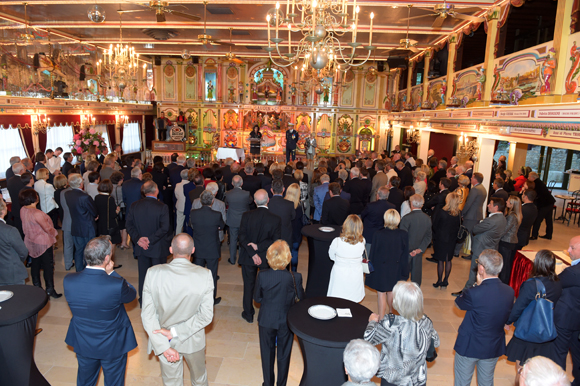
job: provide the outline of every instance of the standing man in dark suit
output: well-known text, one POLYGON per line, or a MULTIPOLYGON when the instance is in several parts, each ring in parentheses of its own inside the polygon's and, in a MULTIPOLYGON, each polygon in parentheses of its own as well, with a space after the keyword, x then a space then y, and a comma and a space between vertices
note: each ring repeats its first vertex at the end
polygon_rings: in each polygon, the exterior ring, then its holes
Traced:
POLYGON ((218 264, 221 253, 220 252, 221 243, 219 237, 219 231, 223 229, 225 225, 221 213, 212 209, 211 207, 214 201, 214 196, 211 191, 206 190, 200 195, 201 208, 192 210, 190 216, 190 225, 193 231, 193 237, 195 248, 194 257, 194 264, 205 267, 211 271, 214 283, 214 305, 220 304, 221 298, 216 297, 217 291, 217 278, 218 264))
POLYGON ((178 166, 177 161, 178 156, 179 158, 179 154, 177 153, 172 153, 172 155, 170 157, 171 162, 165 167, 164 172, 165 172, 168 179, 171 172, 178 166))
POLYGON ((400 160, 396 162, 396 171, 400 180, 400 184, 399 189, 403 189, 407 186, 413 186, 414 179, 412 174, 412 170, 407 166, 403 163, 404 162, 400 160))
POLYGON ((366 205, 369 201, 372 188, 372 182, 368 178, 364 179, 360 179, 360 171, 356 166, 350 169, 350 175, 351 179, 345 182, 343 190, 351 195, 350 202, 350 214, 355 214, 360 215, 366 205))
POLYGON ((126 228, 133 241, 134 256, 138 258, 139 284, 139 298, 140 304, 142 293, 143 285, 147 271, 151 266, 166 263, 169 252, 169 246, 171 238, 171 229, 169 217, 169 209, 165 204, 157 200, 158 192, 157 185, 152 181, 146 181, 141 188, 141 193, 145 198, 131 204, 131 211, 127 210, 126 228))
POLYGON ((370 251, 372 238, 375 232, 384 228, 384 214, 389 209, 396 209, 394 205, 387 201, 389 191, 384 185, 378 189, 376 196, 376 201, 368 203, 360 215, 363 222, 363 237, 365 238, 366 242, 367 255, 370 255, 370 251))
POLYGON ((79 174, 74 173, 69 175, 69 184, 72 190, 65 193, 65 199, 71 215, 71 233, 73 240, 75 252, 74 253, 75 267, 77 272, 83 271, 85 264, 83 256, 86 244, 96 236, 96 220, 98 216, 97 208, 93 200, 83 189, 83 177, 79 174))
POLYGON ((434 182, 435 182, 438 186, 441 179, 446 177, 447 171, 446 172, 447 166, 447 162, 443 160, 440 160, 438 164, 438 169, 433 175, 430 180, 434 182))
POLYGON ((62 168, 62 173, 66 176, 68 177, 68 175, 71 169, 73 169, 72 160, 73 162, 73 157, 71 153, 70 152, 66 152, 63 156, 65 162, 62 168))
POLYGON ((25 186, 20 176, 27 171, 24 165, 20 163, 17 163, 11 166, 15 174, 11 178, 7 179, 7 187, 11 200, 12 205, 11 208, 11 212, 13 219, 13 224, 18 230, 23 239, 24 237, 21 220, 20 213, 19 193, 25 186))
POLYGON ((349 201, 340 197, 341 191, 339 183, 333 182, 328 185, 330 197, 329 199, 323 202, 321 218, 320 223, 323 225, 333 225, 342 226, 351 211, 349 201))
POLYGON ((25 281, 28 277, 28 273, 25 267, 24 262, 28 255, 28 250, 16 228, 6 224, 4 218, 7 213, 7 205, 0 196, 0 268, 0 286, 7 285, 24 285, 25 281))
POLYGON ((227 158, 225 161, 225 166, 220 169, 222 169, 223 177, 223 181, 226 185, 226 190, 229 190, 233 188, 232 183, 233 176, 237 173, 233 173, 231 167, 234 163, 235 161, 231 158, 227 158))
POLYGON ((504 184, 504 180, 500 178, 496 178, 493 183, 493 189, 495 190, 491 197, 493 197, 502 198, 506 202, 509 197, 509 196, 508 192, 503 189, 504 184))
MULTIPOLYGON (((477 258, 484 250, 489 249, 497 250, 499 246, 499 242, 504 233, 507 223, 506 219, 504 215, 505 203, 504 199, 492 197, 488 205, 489 216, 474 226, 471 232, 473 236, 472 241, 472 260, 468 279, 464 287, 463 291, 471 287, 475 284, 476 280, 477 258)), ((462 291, 451 294, 454 296, 460 296, 462 291)))
MULTIPOLYGON (((483 205, 487 197, 487 190, 482 186, 483 176, 481 173, 475 173, 471 179, 472 188, 470 190, 464 205, 463 213, 464 225, 473 237, 472 231, 474 226, 483 220, 483 205)), ((462 244, 457 244, 455 251, 455 256, 458 256, 461 248, 462 244)), ((464 259, 474 261, 473 254, 468 256, 463 256, 464 259)))
POLYGON ((455 168, 451 167, 447 169, 446 176, 449 179, 451 183, 448 189, 450 193, 451 192, 454 192, 458 187, 458 179, 457 172, 455 168))
POLYGON ((72 347, 77 355, 78 364, 77 385, 96 385, 99 373, 102 366, 106 386, 121 386, 125 384, 125 374, 127 359, 127 353, 137 347, 135 335, 124 305, 133 301, 136 295, 135 288, 113 270, 112 247, 109 236, 100 236, 89 241, 83 251, 87 266, 83 272, 68 274, 63 281, 65 296, 73 316, 69 326, 65 342, 72 347))
POLYGON ((427 208, 432 210, 433 216, 435 215, 435 212, 441 209, 445 206, 445 201, 447 196, 450 192, 449 187, 451 185, 451 181, 448 178, 444 177, 440 178, 439 185, 440 192, 427 201, 424 205, 427 208))
POLYGON ((531 239, 535 241, 538 237, 550 240, 552 239, 553 227, 553 221, 552 212, 553 214, 555 200, 550 191, 539 177, 539 175, 535 172, 531 172, 528 177, 532 181, 535 183, 535 189, 537 196, 535 203, 538 210, 538 214, 532 230, 532 235, 531 239), (541 223, 545 220, 546 224, 546 231, 545 235, 539 236, 539 230, 541 223))
POLYGON ((558 335, 553 345, 554 358, 556 363, 566 370, 566 358, 569 350, 571 353, 573 367, 572 372, 574 379, 572 386, 576 386, 580 385, 580 343, 579 339, 580 333, 580 236, 576 236, 570 240, 568 251, 571 261, 571 266, 566 268, 558 275, 562 288, 562 294, 556 303, 554 310, 554 321, 558 335))
POLYGON ((473 176, 473 165, 474 167, 473 161, 469 160, 465 162, 464 167, 465 171, 463 174, 467 176, 467 177, 471 179, 473 176))
POLYGON ((126 217, 129 217, 130 212, 132 204, 138 201, 142 198, 141 193, 141 189, 143 185, 142 176, 142 170, 136 167, 131 170, 131 179, 124 181, 122 185, 122 198, 126 208, 126 217))
POLYGON ((493 378, 496 364, 499 357, 505 354, 506 348, 504 327, 510 314, 514 300, 514 290, 499 280, 498 276, 501 271, 503 264, 502 256, 496 250, 484 249, 478 257, 477 272, 477 286, 464 290, 462 295, 455 300, 456 306, 461 310, 467 311, 459 329, 454 349, 455 353, 454 373, 456 386, 470 386, 475 367, 477 366, 477 378, 479 385, 493 385, 493 378))
POLYGON ((271 189, 273 196, 269 201, 268 208, 270 212, 280 217, 281 219, 281 238, 289 244, 287 245, 292 245, 292 233, 293 235, 292 222, 296 216, 296 211, 292 202, 284 199, 283 196, 284 190, 285 192, 283 181, 279 180, 273 180, 271 189))
POLYGON ((420 286, 422 282, 422 260, 423 254, 431 242, 432 236, 432 223, 430 217, 422 211, 424 200, 423 196, 416 194, 411 196, 409 200, 411 212, 404 216, 401 220, 399 228, 407 232, 409 237, 409 271, 411 276, 411 280, 420 286))
POLYGON ((262 186, 262 179, 258 176, 254 175, 254 164, 251 162, 247 162, 244 167, 245 175, 242 177, 243 181, 243 185, 242 189, 248 191, 252 198, 257 190, 259 190, 262 186))
POLYGON ((261 183, 261 187, 263 190, 267 186, 271 186, 272 180, 272 179, 271 175, 266 175, 265 172, 265 167, 263 163, 257 163, 255 167, 256 174, 258 178, 260 178, 261 183))
POLYGON ((225 202, 228 208, 226 224, 229 228, 229 244, 230 254, 229 263, 235 266, 237 258, 238 237, 242 215, 250 210, 250 205, 252 202, 252 198, 249 193, 249 192, 242 190, 243 180, 238 174, 232 178, 233 189, 226 192, 225 202))
POLYGON ((261 189, 254 194, 254 200, 257 206, 257 209, 244 213, 241 220, 239 237, 240 241, 240 255, 239 262, 242 266, 243 288, 243 307, 242 318, 249 323, 253 323, 253 318, 255 311, 252 302, 258 269, 262 270, 268 268, 266 257, 267 250, 275 241, 281 238, 281 218, 268 210, 268 195, 265 190, 261 189))
POLYGON ((293 161, 296 159, 296 149, 299 138, 298 132, 294 130, 294 123, 288 123, 289 128, 286 132, 286 163, 289 163, 291 156, 293 161))
POLYGON ((6 170, 5 177, 6 181, 7 181, 16 174, 14 173, 13 169, 13 165, 21 162, 21 158, 17 156, 13 156, 15 157, 11 157, 9 163, 10 163, 10 167, 6 170))
POLYGON ((185 168, 186 162, 186 157, 181 155, 177 157, 177 159, 175 165, 169 173, 169 182, 171 186, 175 189, 178 183, 182 182, 181 171, 183 170, 187 168, 185 168))
POLYGON ((75 265, 74 260, 74 254, 75 250, 74 245, 74 240, 72 236, 72 224, 71 211, 69 208, 65 197, 67 192, 71 191, 73 189, 69 186, 60 192, 60 201, 63 212, 62 223, 63 256, 65 268, 68 271, 75 265))
POLYGON ((399 177, 391 177, 387 186, 389 189, 389 194, 388 201, 394 205, 396 209, 400 214, 402 204, 405 200, 403 191, 399 188, 401 181, 399 177))
POLYGON ((537 195, 535 191, 527 189, 522 196, 522 220, 518 229, 517 235, 518 239, 518 244, 516 248, 518 250, 520 250, 529 243, 531 229, 537 217, 538 211, 534 203, 537 195))

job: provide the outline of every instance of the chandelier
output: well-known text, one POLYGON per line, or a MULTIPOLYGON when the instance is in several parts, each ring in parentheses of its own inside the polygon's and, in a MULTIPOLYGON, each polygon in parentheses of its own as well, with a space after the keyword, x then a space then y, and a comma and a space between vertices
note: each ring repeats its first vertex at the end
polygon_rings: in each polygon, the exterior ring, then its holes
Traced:
POLYGON ((459 148, 456 154, 460 162, 464 162, 466 160, 472 159, 475 161, 477 158, 477 154, 479 150, 478 142, 475 136, 471 141, 462 131, 459 140, 459 148))
POLYGON ((420 142, 420 131, 415 129, 414 129, 413 125, 410 125, 406 132, 406 139, 408 144, 412 144, 415 143, 419 144, 420 142))
POLYGON ((302 71, 310 71, 320 78, 327 76, 338 75, 338 71, 346 71, 352 66, 360 66, 367 62, 371 53, 376 47, 372 46, 372 35, 374 12, 370 16, 370 32, 368 46, 364 46, 361 42, 357 41, 357 32, 360 7, 356 5, 356 0, 353 1, 352 10, 350 14, 348 0, 298 0, 298 2, 287 0, 285 16, 280 9, 280 3, 276 3, 276 8, 269 10, 267 15, 268 47, 263 48, 268 52, 271 61, 278 66, 283 67, 294 65, 298 70, 298 61, 303 60, 302 71), (293 43, 291 37, 292 32, 301 32, 303 36, 298 42, 293 43), (358 58, 355 51, 361 47, 368 51, 366 57, 358 58), (352 39, 349 43, 340 42, 339 37, 352 33, 352 39), (288 32, 287 51, 282 37, 284 27, 288 32), (280 63, 276 62, 272 55, 273 51, 281 59, 280 63), (295 11, 300 12, 300 17, 295 11))

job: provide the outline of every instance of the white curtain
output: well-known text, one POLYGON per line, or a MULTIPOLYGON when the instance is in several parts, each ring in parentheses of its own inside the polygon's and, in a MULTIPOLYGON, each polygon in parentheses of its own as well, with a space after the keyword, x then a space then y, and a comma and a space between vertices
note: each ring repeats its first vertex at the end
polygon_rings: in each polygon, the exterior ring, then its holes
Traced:
POLYGON ((18 156, 22 159, 27 157, 27 155, 18 129, 11 129, 13 128, 5 129, 1 127, 0 128, 0 179, 4 179, 6 176, 6 170, 11 166, 9 161, 11 157, 18 156))
POLYGON ((106 125, 95 125, 94 128, 96 132, 101 133, 104 140, 106 144, 109 151, 110 152, 112 151, 106 125))
POLYGON ((58 147, 62 147, 64 152, 70 151, 70 145, 73 140, 73 130, 72 126, 66 125, 50 126, 47 133, 46 149, 52 149, 53 151, 58 147))
POLYGON ((124 154, 139 152, 141 148, 140 128, 138 123, 134 122, 132 123, 124 124, 123 132, 122 149, 124 154))

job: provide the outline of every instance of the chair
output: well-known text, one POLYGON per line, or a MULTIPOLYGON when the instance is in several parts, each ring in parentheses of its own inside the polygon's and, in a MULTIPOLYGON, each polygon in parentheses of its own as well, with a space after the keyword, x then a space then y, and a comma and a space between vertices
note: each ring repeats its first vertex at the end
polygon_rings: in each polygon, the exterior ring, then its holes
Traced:
POLYGON ((577 217, 580 212, 580 190, 576 190, 571 196, 574 197, 569 203, 568 201, 565 211, 566 214, 564 215, 568 217, 568 224, 567 224, 569 227, 570 220, 572 216, 573 213, 574 217, 574 222, 576 222, 577 217))

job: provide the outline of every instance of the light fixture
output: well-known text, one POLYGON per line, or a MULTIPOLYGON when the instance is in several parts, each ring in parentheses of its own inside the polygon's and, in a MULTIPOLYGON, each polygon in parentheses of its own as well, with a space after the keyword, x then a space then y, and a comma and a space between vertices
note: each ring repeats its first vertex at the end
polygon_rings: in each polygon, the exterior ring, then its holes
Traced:
POLYGON ((360 66, 367 62, 371 53, 376 47, 372 46, 372 37, 374 13, 370 13, 370 26, 369 41, 367 47, 357 40, 358 19, 361 8, 355 4, 357 0, 353 0, 350 16, 348 0, 297 0, 292 0, 292 4, 287 0, 285 15, 280 9, 280 2, 276 3, 276 7, 269 10, 266 17, 268 36, 268 47, 263 48, 268 52, 270 60, 277 66, 286 67, 293 65, 302 60, 304 72, 310 69, 320 77, 332 75, 341 65, 341 71, 346 71, 352 66, 360 66), (280 31, 284 25, 288 32, 287 53, 282 53, 285 49, 284 39, 280 37, 284 31, 280 31), (353 35, 350 43, 341 43, 338 39, 348 33, 353 35), (303 36, 297 43, 292 43, 292 32, 301 32, 303 36), (357 57, 356 50, 361 47, 369 52, 365 56, 357 57), (272 51, 282 59, 281 63, 276 62, 272 55, 272 51))
POLYGON ((408 144, 416 143, 419 144, 420 142, 420 131, 415 129, 413 125, 410 125, 406 133, 406 139, 408 144))
POLYGON ((96 122, 96 119, 92 114, 86 113, 82 115, 81 116, 81 125, 84 129, 88 129, 91 127, 89 126, 94 126, 96 122))
POLYGON ((104 9, 100 6, 96 4, 92 6, 87 10, 87 15, 89 19, 95 23, 101 23, 105 21, 106 17, 106 13, 104 9))
POLYGON ((48 128, 50 127, 50 118, 47 117, 47 114, 38 114, 33 116, 33 120, 32 124, 34 133, 37 135, 42 132, 42 133, 46 133, 48 128))
POLYGON ((474 137, 471 141, 468 136, 461 132, 459 139, 459 144, 458 149, 456 154, 458 158, 461 163, 473 158, 476 160, 476 156, 479 150, 478 142, 477 141, 477 137, 474 137))

